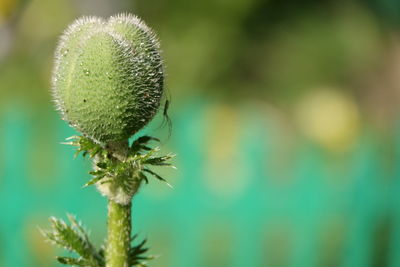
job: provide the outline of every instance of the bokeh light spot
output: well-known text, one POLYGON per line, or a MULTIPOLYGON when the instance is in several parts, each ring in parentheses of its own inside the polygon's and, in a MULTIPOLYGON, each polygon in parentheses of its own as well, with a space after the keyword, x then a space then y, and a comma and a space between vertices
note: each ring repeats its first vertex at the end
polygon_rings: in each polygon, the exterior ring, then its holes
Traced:
POLYGON ((340 151, 347 150, 353 143, 358 134, 360 125, 360 120, 358 108, 355 102, 348 96, 342 93, 338 90, 327 88, 322 88, 312 92, 300 100, 296 110, 296 114, 299 125, 304 134, 318 143, 330 151, 340 151))

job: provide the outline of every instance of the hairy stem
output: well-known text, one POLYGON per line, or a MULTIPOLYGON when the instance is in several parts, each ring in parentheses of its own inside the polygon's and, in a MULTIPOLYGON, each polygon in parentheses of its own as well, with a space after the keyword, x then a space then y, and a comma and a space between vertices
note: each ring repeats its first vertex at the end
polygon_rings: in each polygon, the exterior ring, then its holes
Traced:
POLYGON ((131 202, 127 205, 122 205, 117 203, 112 200, 109 200, 108 207, 108 239, 106 251, 106 267, 129 267, 129 253, 131 238, 131 202))

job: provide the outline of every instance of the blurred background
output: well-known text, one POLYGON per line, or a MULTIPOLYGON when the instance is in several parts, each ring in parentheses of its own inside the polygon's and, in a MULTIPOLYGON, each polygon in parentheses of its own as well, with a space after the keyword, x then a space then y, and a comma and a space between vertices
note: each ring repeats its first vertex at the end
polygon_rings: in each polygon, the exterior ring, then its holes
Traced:
POLYGON ((400 267, 400 259, 400 2, 396 0, 302 0, 206 0, 200 1, 166 0, 0 0, 0 253, 0 267, 37 267, 57 266, 53 256, 62 253, 43 241, 38 229, 48 227, 48 216, 64 217, 67 212, 77 215, 91 231, 91 237, 98 245, 104 240, 106 225, 106 200, 99 195, 94 187, 82 189, 82 185, 89 180, 90 163, 80 157, 73 159, 74 149, 59 143, 76 132, 60 119, 53 106, 49 90, 53 54, 58 37, 68 24, 81 15, 107 16, 120 12, 132 12, 144 19, 160 36, 167 71, 166 84, 171 97, 170 114, 173 124, 172 136, 168 139, 168 128, 160 128, 161 115, 140 133, 147 133, 163 138, 163 151, 178 153, 175 161, 178 171, 159 170, 173 185, 174 190, 153 179, 135 198, 133 206, 134 232, 147 239, 152 253, 161 256, 149 264, 158 267, 286 267, 340 266, 351 267, 400 267))

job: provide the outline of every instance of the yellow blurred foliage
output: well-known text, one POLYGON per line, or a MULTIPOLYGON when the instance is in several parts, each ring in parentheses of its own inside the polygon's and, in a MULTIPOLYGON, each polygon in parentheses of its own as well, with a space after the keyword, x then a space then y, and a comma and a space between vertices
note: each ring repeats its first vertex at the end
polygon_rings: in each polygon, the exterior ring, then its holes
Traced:
POLYGON ((208 148, 206 181, 206 185, 211 192, 220 197, 231 199, 239 196, 245 189, 248 182, 248 176, 243 163, 240 158, 240 152, 239 148, 241 131, 240 124, 240 117, 236 107, 225 104, 215 105, 208 108, 206 116, 208 124, 208 130, 206 136, 206 140, 208 140, 208 148))
POLYGON ((25 236, 28 246, 31 250, 32 256, 31 260, 33 266, 40 266, 44 267, 53 265, 54 257, 56 251, 55 247, 48 242, 46 242, 43 236, 37 226, 38 225, 45 225, 44 221, 36 217, 35 218, 31 218, 25 226, 25 236))
POLYGON ((17 0, 1 0, 0 3, 0 24, 4 23, 5 20, 9 17, 10 17, 13 11, 16 7, 19 1, 17 0))
POLYGON ((304 134, 314 140, 325 148, 332 151, 343 151, 350 147, 358 133, 360 121, 358 108, 355 102, 348 96, 332 88, 321 88, 307 95, 302 100, 301 98, 296 109, 296 116, 300 127, 304 134))

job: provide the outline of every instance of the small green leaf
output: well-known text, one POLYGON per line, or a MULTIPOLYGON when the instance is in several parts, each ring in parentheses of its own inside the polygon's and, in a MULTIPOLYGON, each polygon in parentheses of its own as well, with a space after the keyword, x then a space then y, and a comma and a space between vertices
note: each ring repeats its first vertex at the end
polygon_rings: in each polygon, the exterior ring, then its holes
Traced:
POLYGON ((87 263, 84 259, 80 258, 62 257, 58 256, 57 258, 56 256, 57 261, 62 264, 66 265, 81 266, 90 266, 88 262, 87 263))
POLYGON ((149 136, 145 135, 147 136, 142 136, 138 138, 134 141, 132 145, 142 144, 146 144, 150 141, 155 141, 159 142, 161 141, 157 138, 149 136))
POLYGON ((157 138, 149 136, 142 136, 138 138, 137 138, 132 144, 130 148, 130 155, 133 155, 141 151, 142 150, 148 151, 152 149, 146 145, 146 144, 151 141, 155 141, 159 142, 161 141, 157 138))
MULTIPOLYGON (((143 255, 149 250, 146 246, 145 248, 146 239, 145 239, 137 245, 130 248, 129 255, 129 266, 147 266, 147 261, 155 258, 155 256, 147 256, 143 255)), ((138 236, 136 235, 132 236, 132 241, 138 236)))
MULTIPOLYGON (((71 215, 67 215, 72 225, 67 225, 64 221, 53 217, 50 218, 51 224, 51 230, 46 231, 42 231, 45 237, 54 244, 66 249, 66 250, 77 253, 81 258, 79 258, 80 262, 86 262, 83 266, 100 267, 104 266, 104 258, 99 255, 94 247, 89 240, 88 236, 86 232, 79 222, 71 215)), ((71 261, 70 258, 60 257, 60 259, 66 262, 71 261)))
POLYGON ((82 136, 72 136, 66 139, 69 140, 74 140, 70 142, 65 142, 64 144, 75 146, 77 147, 77 150, 75 154, 75 158, 81 151, 84 158, 88 153, 91 158, 101 153, 104 149, 98 144, 97 144, 90 139, 86 137, 82 136))
POLYGON ((163 165, 167 166, 171 166, 172 164, 165 162, 167 161, 174 157, 174 155, 166 155, 168 156, 156 157, 150 158, 145 160, 143 163, 144 164, 156 165, 163 166, 163 165))
POLYGON ((142 173, 144 172, 139 172, 139 175, 140 179, 144 180, 147 185, 149 182, 147 177, 145 177, 147 176, 142 173))
POLYGON ((171 188, 172 188, 174 187, 170 184, 162 177, 156 173, 148 169, 143 169, 143 171, 150 173, 152 175, 157 178, 157 179, 162 181, 166 183, 165 184, 171 188))
POLYGON ((96 164, 99 168, 106 169, 107 168, 107 164, 104 162, 99 162, 96 164))
POLYGON ((144 169, 142 170, 151 174, 158 179, 165 182, 167 181, 162 177, 156 173, 148 169, 144 169))
POLYGON ((104 176, 102 177, 96 177, 94 178, 89 181, 85 184, 84 183, 83 187, 87 187, 96 183, 102 179, 103 178, 104 178, 104 176))
POLYGON ((155 177, 159 180, 164 182, 168 181, 166 180, 156 173, 151 170, 147 169, 143 169, 143 171, 147 172, 154 176, 155 177))

